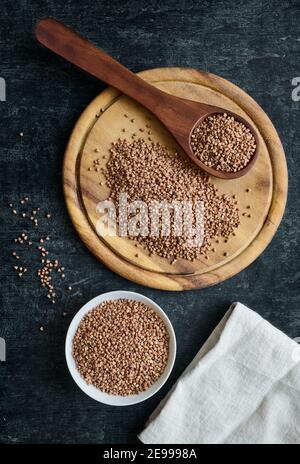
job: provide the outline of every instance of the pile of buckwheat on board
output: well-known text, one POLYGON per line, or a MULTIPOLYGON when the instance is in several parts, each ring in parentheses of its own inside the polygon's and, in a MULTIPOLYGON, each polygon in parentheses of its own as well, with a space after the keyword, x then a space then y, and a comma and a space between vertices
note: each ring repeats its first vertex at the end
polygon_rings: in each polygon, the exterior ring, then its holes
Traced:
POLYGON ((208 251, 216 252, 212 244, 212 239, 219 236, 226 238, 233 234, 240 223, 238 204, 235 196, 231 197, 219 193, 218 189, 209 181, 209 177, 202 171, 181 155, 164 147, 160 143, 148 142, 140 138, 131 142, 124 139, 120 139, 112 145, 109 158, 104 172, 107 184, 110 189, 110 199, 117 204, 120 194, 125 192, 130 202, 141 200, 149 205, 153 200, 162 201, 191 201, 194 205, 198 202, 203 202, 204 208, 204 239, 201 247, 189 246, 187 237, 183 235, 179 236, 174 235, 154 237, 150 235, 134 237, 137 241, 147 249, 150 255, 155 254, 168 259, 173 263, 179 258, 186 259, 192 261, 201 257, 208 259, 208 251))

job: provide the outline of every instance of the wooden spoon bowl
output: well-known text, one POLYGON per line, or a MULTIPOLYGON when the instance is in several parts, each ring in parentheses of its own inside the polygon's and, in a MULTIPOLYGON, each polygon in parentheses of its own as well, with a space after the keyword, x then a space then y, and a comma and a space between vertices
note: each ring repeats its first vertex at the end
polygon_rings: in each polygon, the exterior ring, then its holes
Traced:
POLYGON ((35 29, 37 40, 42 44, 75 65, 97 78, 116 88, 126 95, 134 99, 152 112, 166 127, 191 160, 199 167, 213 176, 225 179, 233 179, 243 176, 251 169, 257 158, 259 150, 259 141, 257 133, 251 124, 236 114, 227 111, 222 108, 173 96, 156 88, 136 75, 98 48, 63 24, 51 18, 47 18, 38 22, 35 29), (250 129, 256 141, 256 151, 247 165, 237 172, 228 172, 220 171, 206 165, 194 155, 191 145, 191 136, 193 129, 207 117, 216 114, 227 113, 250 129))
MULTIPOLYGON (((213 176, 224 179, 235 179, 244 176, 253 166, 258 156, 259 150, 259 138, 257 132, 249 122, 240 116, 230 111, 209 105, 204 105, 211 108, 211 112, 210 112, 198 119, 198 120, 193 126, 189 135, 189 143, 188 147, 184 148, 183 144, 180 144, 185 151, 193 162, 198 165, 201 169, 213 176), (225 113, 228 115, 233 117, 237 121, 244 124, 251 132, 255 139, 256 147, 255 151, 247 165, 242 169, 236 172, 230 172, 220 171, 206 165, 198 158, 195 155, 192 149, 191 144, 191 135, 195 127, 201 124, 208 116, 212 116, 218 114, 223 114, 225 113)), ((204 104, 200 103, 201 107, 204 104)))

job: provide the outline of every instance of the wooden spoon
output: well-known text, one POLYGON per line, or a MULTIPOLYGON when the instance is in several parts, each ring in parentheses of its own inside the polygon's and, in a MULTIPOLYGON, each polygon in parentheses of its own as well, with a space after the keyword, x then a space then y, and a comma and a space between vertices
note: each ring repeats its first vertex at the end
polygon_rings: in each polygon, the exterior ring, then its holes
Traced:
POLYGON ((38 22, 35 29, 37 40, 46 47, 80 68, 99 79, 116 88, 149 109, 166 127, 192 161, 205 171, 214 176, 225 179, 231 179, 243 176, 251 169, 257 157, 259 149, 259 141, 256 131, 248 122, 239 116, 222 108, 173 96, 158 89, 136 75, 91 43, 55 19, 45 18, 38 22), (194 155, 190 143, 191 133, 196 125, 210 115, 217 114, 225 112, 232 116, 250 129, 256 141, 256 150, 247 166, 238 172, 229 172, 219 171, 205 165, 194 155))

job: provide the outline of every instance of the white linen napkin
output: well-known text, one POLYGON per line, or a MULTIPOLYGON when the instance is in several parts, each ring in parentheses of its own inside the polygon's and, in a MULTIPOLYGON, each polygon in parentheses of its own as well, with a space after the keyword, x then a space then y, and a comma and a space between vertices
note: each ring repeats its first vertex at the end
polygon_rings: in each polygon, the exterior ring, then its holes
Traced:
POLYGON ((256 313, 240 303, 234 303, 172 389, 151 416, 144 430, 140 433, 139 438, 144 444, 206 444, 210 443, 239 444, 274 443, 281 444, 300 443, 300 349, 298 344, 273 326, 256 313))

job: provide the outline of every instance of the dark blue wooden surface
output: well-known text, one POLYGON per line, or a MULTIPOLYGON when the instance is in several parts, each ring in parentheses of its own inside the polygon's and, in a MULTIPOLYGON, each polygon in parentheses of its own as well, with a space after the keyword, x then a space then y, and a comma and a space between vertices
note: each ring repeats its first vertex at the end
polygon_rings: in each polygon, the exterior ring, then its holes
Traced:
POLYGON ((0 102, 0 224, 1 228, 0 303, 0 335, 7 341, 7 362, 0 365, 0 443, 30 442, 49 443, 132 443, 148 416, 201 346, 232 301, 242 301, 292 337, 300 336, 299 198, 300 177, 298 161, 300 150, 299 134, 300 102, 293 102, 291 80, 300 74, 300 1, 196 1, 180 0, 82 1, 2 0, 0 19, 0 74, 7 82, 7 102, 0 102), (83 109, 105 86, 38 46, 31 31, 36 20, 48 15, 54 16, 76 29, 134 71, 163 66, 188 66, 216 73, 232 81, 252 95, 271 117, 282 139, 286 152, 290 174, 289 197, 286 214, 278 232, 268 249, 247 269, 224 283, 207 289, 183 293, 164 292, 141 287, 125 280, 109 271, 90 254, 78 238, 67 215, 62 194, 61 173, 63 154, 72 127, 83 109), (81 305, 97 294, 116 289, 136 290, 152 298, 165 309, 174 325, 178 340, 178 356, 172 376, 161 392, 145 403, 122 409, 99 404, 88 398, 76 387, 66 368, 64 356, 64 339, 69 322, 81 305), (61 298, 58 304, 49 306, 31 270, 25 279, 17 279, 12 270, 13 261, 9 254, 14 248, 11 240, 20 229, 21 222, 15 220, 6 205, 24 193, 29 195, 31 204, 53 212, 53 218, 47 229, 53 238, 51 249, 63 262, 72 291, 66 294, 60 289, 61 298), (42 324, 46 328, 42 334, 38 329, 42 324), (25 135, 21 140, 17 133, 22 131, 25 135))

